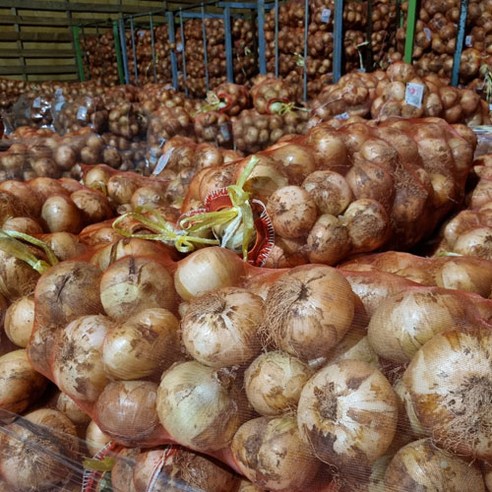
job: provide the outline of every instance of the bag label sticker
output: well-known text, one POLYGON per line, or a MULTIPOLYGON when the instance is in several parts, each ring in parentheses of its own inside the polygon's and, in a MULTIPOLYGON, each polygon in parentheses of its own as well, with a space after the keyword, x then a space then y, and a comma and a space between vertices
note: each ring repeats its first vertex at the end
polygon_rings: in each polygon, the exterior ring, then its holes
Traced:
POLYGON ((424 90, 424 85, 417 83, 407 83, 406 87, 405 96, 405 103, 421 109, 423 100, 424 90))
POLYGON ((323 8, 321 14, 321 22, 325 23, 329 23, 329 22, 331 18, 331 9, 327 8, 323 8))
POLYGON ((76 119, 80 121, 85 121, 87 116, 87 108, 84 106, 80 106, 78 109, 76 116, 76 119))
POLYGON ((432 34, 431 30, 427 27, 425 27, 424 26, 423 31, 425 35, 427 40, 430 41, 432 40, 432 34))

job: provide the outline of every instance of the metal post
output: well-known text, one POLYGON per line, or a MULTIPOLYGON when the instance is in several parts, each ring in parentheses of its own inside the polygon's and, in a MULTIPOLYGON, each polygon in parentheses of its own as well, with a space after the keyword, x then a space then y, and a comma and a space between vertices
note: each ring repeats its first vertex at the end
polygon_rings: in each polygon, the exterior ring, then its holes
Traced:
POLYGON ((135 34, 134 18, 130 16, 131 41, 133 58, 134 66, 134 74, 135 80, 134 82, 137 86, 139 82, 138 76, 137 55, 136 51, 135 34))
POLYGON ((121 51, 122 55, 123 67, 125 79, 125 83, 128 84, 130 83, 130 80, 128 64, 128 57, 126 44, 125 27, 123 18, 122 17, 119 21, 119 32, 121 51))
POLYGON ((85 77, 82 52, 80 44, 80 26, 72 26, 72 31, 73 41, 75 52, 75 56, 78 75, 79 81, 84 81, 85 77))
POLYGON ((149 17, 149 22, 151 41, 151 53, 153 72, 153 79, 154 83, 157 82, 156 56, 155 49, 155 37, 154 28, 153 17, 152 12, 149 17))
POLYGON ((224 9, 224 27, 225 39, 226 61, 226 73, 228 82, 234 82, 234 73, 233 60, 231 22, 231 16, 230 7, 226 6, 224 9))
POLYGON ((460 16, 458 26, 458 30, 455 50, 453 62, 451 82, 451 86, 457 86, 459 82, 459 77, 461 61, 461 56, 463 51, 463 47, 465 38, 465 32, 467 15, 468 5, 468 0, 461 0, 460 11, 460 16))
POLYGON ((306 103, 308 98, 307 91, 307 68, 308 46, 308 37, 309 15, 309 0, 305 0, 305 8, 304 31, 304 40, 303 63, 303 99, 306 103))
POLYGON ((279 50, 278 46, 279 26, 279 1, 275 0, 274 11, 274 18, 275 32, 274 39, 275 61, 275 77, 279 77, 279 50))
POLYGON ((174 47, 176 42, 175 31, 174 16, 173 12, 168 11, 166 14, 168 25, 168 33, 169 41, 171 46, 170 55, 171 60, 172 82, 174 89, 178 90, 179 87, 176 52, 174 47))
POLYGON ((265 50, 265 0, 258 0, 257 8, 258 30, 258 37, 259 59, 259 73, 263 75, 267 73, 266 57, 265 50))
POLYGON ((179 12, 180 26, 181 39, 182 51, 183 70, 184 88, 184 92, 187 97, 189 93, 187 84, 187 80, 186 57, 185 43, 184 28, 184 23, 183 18, 182 11, 181 8, 179 12))
POLYGON ((118 25, 118 21, 113 21, 113 34, 115 51, 117 64, 118 77, 120 85, 125 83, 123 64, 122 60, 121 45, 119 35, 118 25))
POLYGON ((203 3, 201 5, 202 31, 202 35, 204 51, 204 56, 205 78, 205 82, 206 92, 210 91, 209 90, 209 81, 208 58, 208 47, 206 30, 205 21, 205 9, 203 3))
POLYGON ((405 63, 410 63, 412 62, 414 42, 416 24, 417 10, 417 0, 409 0, 408 5, 407 26, 406 31, 406 35, 404 55, 404 59, 405 63))
POLYGON ((334 5, 334 24, 333 43, 334 41, 333 50, 333 82, 336 83, 341 78, 342 70, 343 39, 344 34, 343 31, 343 18, 344 0, 335 0, 334 5))

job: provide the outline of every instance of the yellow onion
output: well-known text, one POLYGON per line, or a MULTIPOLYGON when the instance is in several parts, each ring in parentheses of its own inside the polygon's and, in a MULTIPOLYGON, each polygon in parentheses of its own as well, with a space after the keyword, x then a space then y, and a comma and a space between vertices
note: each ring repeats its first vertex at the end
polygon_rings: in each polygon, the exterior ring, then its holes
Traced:
POLYGON ((488 460, 492 460, 492 442, 490 438, 490 429, 492 425, 492 413, 489 408, 492 397, 492 331, 488 328, 474 328, 466 330, 450 329, 431 338, 415 355, 404 373, 403 381, 409 392, 417 418, 427 433, 441 447, 461 455, 488 460))
POLYGON ((75 426, 63 413, 52 409, 40 409, 29 413, 23 417, 8 425, 0 435, 0 473, 4 480, 11 486, 11 490, 27 491, 32 490, 57 490, 62 483, 70 479, 78 456, 78 440, 75 426))
POLYGON ((384 484, 387 490, 411 491, 420 490, 442 490, 460 492, 464 491, 475 492, 486 492, 483 477, 477 466, 470 463, 457 456, 444 451, 435 446, 431 439, 427 438, 412 442, 404 446, 397 452, 388 465, 385 473, 384 484))
POLYGON ((142 443, 154 433, 160 425, 156 410, 156 402, 157 384, 149 381, 115 381, 106 385, 95 405, 95 417, 99 427, 103 433, 109 436, 116 442, 129 447, 137 446, 142 443))
POLYGON ((315 455, 323 462, 336 466, 345 473, 357 476, 358 473, 366 473, 368 467, 386 452, 394 438, 396 428, 398 408, 397 398, 389 382, 381 372, 366 362, 355 360, 344 360, 328 365, 318 371, 306 384, 301 393, 298 408, 297 419, 302 438, 313 447, 315 455))
POLYGON ((175 287, 178 294, 185 300, 191 300, 192 298, 223 287, 230 287, 239 285, 246 271, 244 262, 233 252, 227 249, 218 247, 207 247, 193 252, 179 263, 174 276, 175 287))
POLYGON ((142 310, 150 308, 163 308, 171 310, 175 309, 176 299, 172 276, 162 263, 155 259, 147 257, 136 257, 132 255, 128 255, 111 264, 103 274, 101 278, 100 288, 101 302, 107 315, 116 320, 125 320, 142 310))
POLYGON ((104 340, 109 331, 113 328, 114 324, 108 317, 101 315, 88 315, 79 318, 69 323, 60 335, 52 365, 53 378, 59 388, 73 399, 85 402, 92 402, 96 400, 108 381, 103 365, 102 356, 102 349, 104 340))
POLYGON ((255 484, 270 491, 281 491, 298 492, 308 490, 311 483, 315 476, 320 464, 309 445, 301 439, 295 417, 286 415, 277 417, 261 417, 250 420, 244 423, 235 434, 231 446, 232 452, 241 472, 255 484))
POLYGON ((265 416, 275 416, 296 408, 302 388, 312 374, 308 365, 292 355, 278 351, 271 351, 259 355, 250 365, 245 372, 244 379, 245 391, 249 402, 258 413, 265 416))
POLYGON ((307 265, 294 268, 281 276, 270 286, 265 305, 265 319, 262 329, 266 341, 278 349, 296 356, 303 360, 309 360, 324 356, 341 340, 350 327, 355 313, 355 297, 349 284, 341 274, 332 267, 319 265, 307 265))
POLYGON ((223 367, 242 364, 252 359, 260 351, 260 344, 257 334, 259 326, 263 319, 263 302, 261 298, 245 289, 229 287, 210 292, 191 300, 181 322, 181 333, 183 344, 190 355, 203 364, 213 367, 223 367))
POLYGON ((7 309, 5 314, 4 327, 5 333, 12 342, 19 347, 26 348, 32 333, 34 325, 34 309, 35 305, 33 295, 29 296, 23 296, 14 301, 7 309))
POLYGON ((133 380, 148 377, 158 378, 163 371, 179 358, 179 337, 178 332, 179 324, 177 318, 168 310, 161 308, 149 308, 139 312, 123 323, 112 328, 106 335, 102 348, 102 361, 106 374, 114 379, 133 380))
POLYGON ((216 369, 205 366, 196 361, 179 362, 163 373, 157 396, 157 410, 161 423, 175 441, 192 449, 206 452, 219 450, 230 444, 234 434, 241 424, 248 419, 250 415, 241 386, 241 382, 236 372, 230 368, 224 368, 216 369))
POLYGON ((47 386, 48 382, 44 377, 33 369, 30 364, 27 355, 26 350, 20 349, 8 353, 0 357, 0 415, 4 418, 8 418, 15 414, 19 414, 26 410, 29 406, 39 399, 47 386))

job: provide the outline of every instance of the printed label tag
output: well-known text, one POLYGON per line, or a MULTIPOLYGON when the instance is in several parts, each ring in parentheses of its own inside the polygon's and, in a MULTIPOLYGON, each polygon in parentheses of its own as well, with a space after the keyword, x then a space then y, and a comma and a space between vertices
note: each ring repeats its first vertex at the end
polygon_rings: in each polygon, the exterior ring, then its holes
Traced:
POLYGON ((335 119, 342 120, 346 120, 350 118, 350 117, 349 113, 345 112, 343 113, 341 113, 334 116, 335 119))
POLYGON ((76 116, 76 119, 80 121, 85 121, 87 116, 87 108, 84 106, 80 106, 78 109, 76 116))
POLYGON ((405 103, 416 107, 421 109, 424 92, 424 87, 422 84, 414 83, 407 83, 406 87, 405 96, 405 103))
POLYGON ((331 18, 331 9, 327 8, 323 8, 323 9, 321 13, 321 22, 325 23, 329 23, 329 22, 331 18))
POLYGON ((431 30, 427 27, 424 27, 423 31, 425 35, 427 40, 430 41, 432 40, 432 34, 431 30))
POLYGON ((159 175, 166 167, 169 162, 170 159, 173 151, 173 149, 168 149, 164 154, 160 156, 159 160, 158 160, 153 172, 152 175, 159 175))
POLYGON ((180 41, 179 43, 177 43, 176 47, 176 51, 178 52, 182 52, 183 50, 183 45, 180 41))
POLYGON ((489 104, 489 111, 492 111, 492 104, 489 104))
POLYGON ((472 35, 467 35, 465 38, 465 45, 468 47, 472 47, 473 43, 473 39, 472 35))
POLYGON ((55 112, 59 112, 62 108, 65 102, 64 99, 60 99, 62 100, 59 100, 55 103, 54 108, 55 112))
POLYGON ((33 105, 32 103, 33 108, 40 108, 41 106, 41 99, 40 97, 36 97, 33 101, 33 105))

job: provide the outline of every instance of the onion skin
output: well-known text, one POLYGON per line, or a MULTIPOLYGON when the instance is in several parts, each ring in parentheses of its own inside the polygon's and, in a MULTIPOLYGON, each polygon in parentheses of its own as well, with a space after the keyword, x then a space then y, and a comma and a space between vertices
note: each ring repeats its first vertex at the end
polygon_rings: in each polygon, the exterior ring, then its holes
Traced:
POLYGON ((32 404, 37 401, 47 387, 48 381, 31 367, 25 349, 20 349, 8 353, 0 357, 0 415, 4 418, 11 418, 13 413, 18 414, 22 413, 32 404))
POLYGON ((306 489, 315 476, 320 464, 309 445, 301 440, 297 427, 295 417, 287 416, 277 417, 260 417, 248 421, 241 426, 234 436, 231 446, 233 454, 241 472, 257 486, 273 491, 301 491, 306 489))
POLYGON ((30 338, 34 327, 34 309, 35 305, 33 296, 23 296, 14 301, 7 309, 5 314, 4 325, 5 335, 16 345, 23 348, 27 347, 30 338))
POLYGON ((372 348, 383 358, 398 363, 408 363, 424 343, 432 338, 435 334, 445 330, 459 321, 466 319, 465 306, 461 301, 461 297, 452 291, 444 291, 423 288, 410 290, 383 300, 373 314, 368 326, 368 338, 372 348))
POLYGON ((46 199, 41 210, 41 217, 46 223, 50 232, 68 232, 76 234, 80 232, 83 226, 82 216, 80 211, 70 197, 62 195, 58 195, 56 196, 52 196, 46 199))
POLYGON ((355 475, 366 470, 368 466, 384 454, 391 444, 396 430, 398 406, 397 397, 388 381, 383 374, 368 363, 356 360, 343 360, 324 367, 315 374, 304 387, 300 397, 297 416, 299 429, 303 440, 312 446, 316 456, 323 462, 336 466, 342 471, 350 475, 355 475))
POLYGON ((68 479, 73 471, 69 464, 65 465, 60 457, 70 462, 75 461, 78 455, 78 439, 75 426, 64 414, 56 410, 48 409, 40 409, 29 413, 22 418, 26 421, 25 426, 17 422, 7 425, 7 431, 0 436, 0 472, 3 478, 16 490, 57 490, 56 485, 68 479))
POLYGON ((128 255, 110 265, 101 278, 100 288, 101 294, 101 302, 105 311, 112 319, 121 321, 126 320, 133 315, 144 309, 155 308, 162 308, 174 310, 176 306, 176 295, 173 283, 173 278, 163 264, 153 258, 128 255))
POLYGON ((403 376, 403 382, 408 389, 417 417, 429 436, 441 447, 457 454, 490 461, 492 457, 492 445, 489 432, 491 425, 490 399, 492 394, 492 374, 490 360, 492 349, 492 331, 488 328, 471 328, 467 330, 450 329, 436 335, 423 346, 412 359, 403 376))
POLYGON ((188 301, 195 297, 220 288, 238 286, 246 272, 245 263, 233 252, 224 248, 216 247, 200 249, 192 253, 179 263, 174 276, 175 289, 182 299, 188 301))
POLYGON ((85 440, 89 453, 92 456, 96 455, 105 445, 111 441, 111 437, 104 433, 93 419, 89 424, 86 429, 85 440))
POLYGON ((476 466, 456 456, 439 449, 433 444, 432 439, 428 438, 412 442, 401 448, 391 460, 385 472, 384 485, 388 490, 396 490, 404 492, 412 492, 418 490, 433 490, 438 485, 440 490, 444 490, 452 492, 470 491, 477 492, 485 492, 486 490, 482 474, 476 466))
POLYGON ((245 401, 245 398, 234 371, 222 368, 217 370, 203 365, 196 361, 188 361, 176 364, 163 373, 157 396, 157 410, 161 424, 175 441, 197 451, 207 452, 220 450, 229 445, 235 432, 244 421, 248 419, 250 412, 245 401))
POLYGON ((187 490, 199 490, 205 492, 229 492, 237 490, 240 478, 218 463, 205 456, 175 445, 143 451, 136 457, 133 475, 133 482, 135 486, 135 492, 145 492, 149 490, 156 492, 187 490))
POLYGON ((262 332, 266 342, 305 361, 324 356, 339 342, 351 326, 355 311, 355 297, 348 283, 339 272, 331 267, 318 265, 308 265, 294 268, 274 282, 270 288, 266 299, 265 321, 262 332))
POLYGON ((90 315, 81 317, 68 324, 60 335, 58 344, 56 348, 52 368, 53 378, 59 388, 73 399, 84 402, 94 402, 108 382, 102 362, 102 346, 107 333, 113 328, 114 324, 110 319, 102 315, 90 315))
POLYGON ((264 306, 261 298, 245 289, 235 288, 223 288, 191 300, 185 315, 181 321, 181 335, 183 344, 190 355, 203 364, 213 367, 224 367, 243 364, 249 362, 259 352, 261 347, 257 335, 258 329, 263 319, 264 306))
POLYGON ((157 430, 160 425, 155 406, 157 390, 157 384, 147 381, 117 381, 108 383, 101 393, 95 406, 96 419, 101 430, 116 442, 128 447, 134 447, 145 443, 146 439, 152 436, 157 430))
POLYGON ((60 411, 66 415, 75 425, 80 426, 86 426, 91 422, 91 418, 88 414, 81 410, 74 400, 64 393, 60 392, 60 393, 56 401, 56 409, 60 411))
POLYGON ((290 354, 278 351, 271 351, 259 355, 249 366, 245 371, 244 382, 246 394, 250 403, 259 414, 265 416, 275 416, 296 408, 302 388, 312 374, 309 366, 290 354))
POLYGON ((178 330, 179 322, 171 311, 161 308, 149 308, 140 311, 130 318, 126 322, 112 328, 105 338, 102 348, 102 361, 106 372, 112 379, 133 380, 149 377, 158 378, 164 369, 168 368, 180 356, 178 330))

